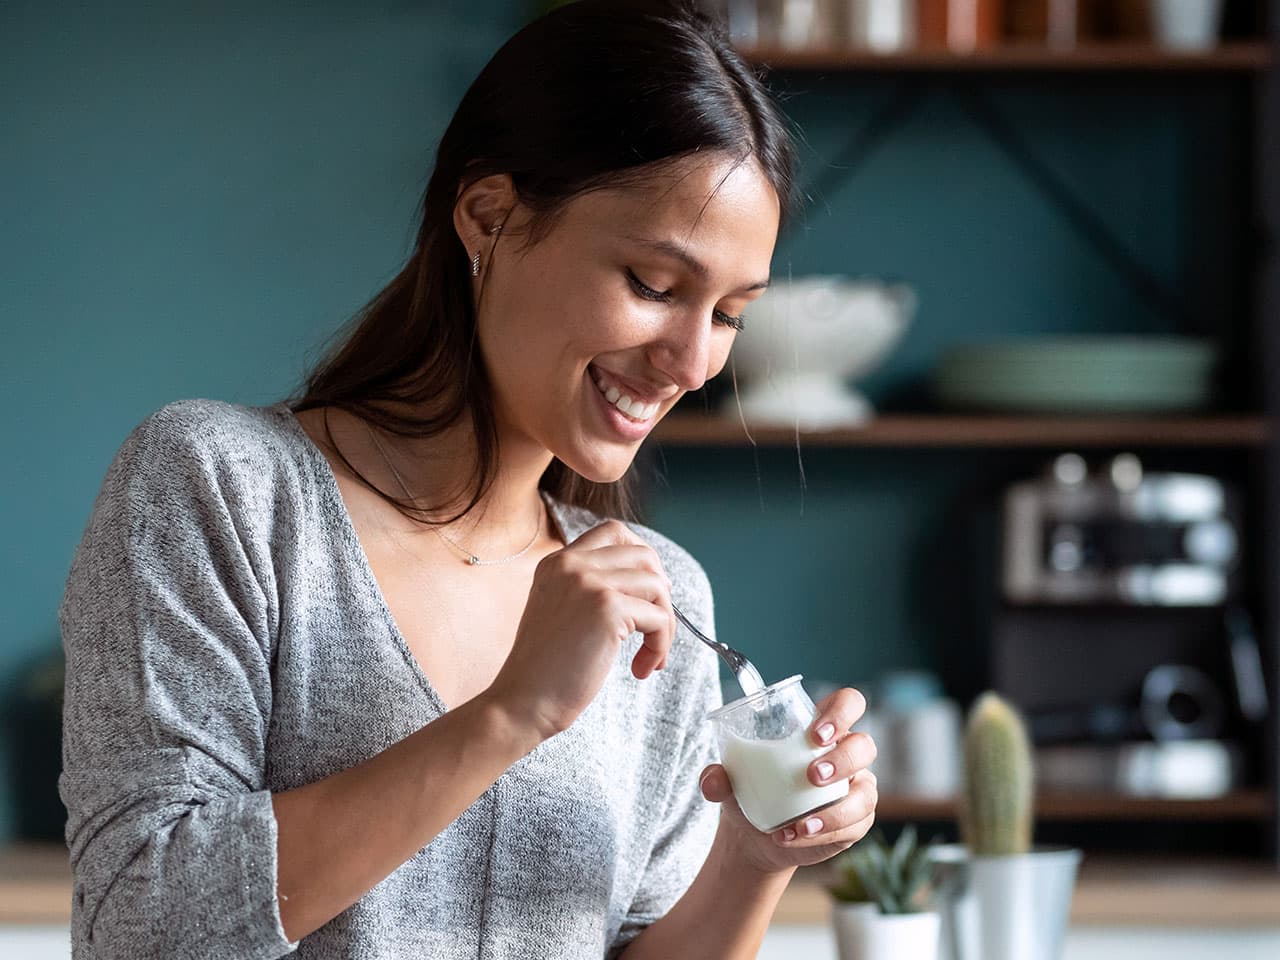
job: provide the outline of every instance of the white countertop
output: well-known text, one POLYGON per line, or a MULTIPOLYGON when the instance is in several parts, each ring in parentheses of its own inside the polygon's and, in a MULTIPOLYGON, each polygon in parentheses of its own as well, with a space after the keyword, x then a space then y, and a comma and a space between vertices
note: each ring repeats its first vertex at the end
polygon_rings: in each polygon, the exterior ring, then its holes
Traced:
MULTIPOLYGON (((1280 930, 1253 929, 1241 930, 1127 928, 1108 926, 1093 928, 1077 928, 1070 931, 1062 960, 1250 960, 1276 960, 1280 955, 1280 930)), ((770 930, 757 960, 837 960, 833 936, 828 927, 775 925, 770 930)), ((63 926, 0 926, 0 956, 37 960, 67 960, 70 956, 69 934, 63 926)))
MULTIPOLYGON (((1112 858, 1088 855, 1073 898, 1071 927, 1062 960, 1280 960, 1280 871, 1263 861, 1246 862, 1160 858, 1112 858)), ((69 957, 70 873, 65 847, 35 844, 0 848, 0 959, 65 960, 69 957)), ((831 900, 822 885, 823 871, 811 868, 798 874, 781 901, 758 960, 837 960, 830 924, 831 900)))
MULTIPOLYGON (((1069 931, 1062 960, 1277 960, 1280 956, 1280 929, 1217 929, 1197 928, 1163 929, 1107 926, 1103 927, 1077 927, 1069 931)), ((757 960, 837 960, 834 936, 829 928, 820 926, 792 926, 775 924, 770 929, 757 960)))

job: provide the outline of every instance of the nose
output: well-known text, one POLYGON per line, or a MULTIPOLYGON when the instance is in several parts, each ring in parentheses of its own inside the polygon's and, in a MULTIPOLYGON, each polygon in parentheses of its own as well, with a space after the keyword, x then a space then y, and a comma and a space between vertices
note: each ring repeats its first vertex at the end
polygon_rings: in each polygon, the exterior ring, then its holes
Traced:
POLYGON ((715 371, 711 370, 712 352, 712 326, 708 317, 695 311, 672 311, 670 322, 649 349, 649 362, 665 373, 686 392, 700 389, 715 371))

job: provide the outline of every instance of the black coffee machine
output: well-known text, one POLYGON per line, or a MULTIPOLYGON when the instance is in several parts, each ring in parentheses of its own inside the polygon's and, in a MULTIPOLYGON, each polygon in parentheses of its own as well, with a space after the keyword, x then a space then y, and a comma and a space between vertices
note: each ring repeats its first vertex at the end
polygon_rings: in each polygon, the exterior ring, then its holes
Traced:
POLYGON ((995 611, 989 662, 991 684, 1024 710, 1035 746, 1042 787, 1099 789, 1158 796, 1217 796, 1250 780, 1250 756, 1267 710, 1267 696, 1252 619, 1240 601, 1242 524, 1239 499, 1229 485, 1212 476, 1186 473, 1146 473, 1136 455, 1120 453, 1091 471, 1083 457, 1069 452, 1054 459, 1043 476, 1009 486, 1003 497, 1000 600, 995 611))

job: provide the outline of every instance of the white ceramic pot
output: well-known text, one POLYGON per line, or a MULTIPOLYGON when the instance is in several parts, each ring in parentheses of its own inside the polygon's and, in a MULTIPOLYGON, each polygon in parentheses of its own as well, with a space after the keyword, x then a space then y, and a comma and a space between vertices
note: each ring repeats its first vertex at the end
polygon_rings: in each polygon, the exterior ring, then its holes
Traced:
POLYGON ((916 16, 916 5, 914 0, 848 0, 847 15, 849 39, 854 47, 871 49, 882 52, 889 52, 907 49, 915 44, 917 31, 916 16))
POLYGON ((863 904, 849 905, 842 904, 837 907, 834 918, 840 960, 937 960, 941 917, 934 911, 903 914, 881 914, 876 906, 863 904))
MULTIPOLYGON (((900 339, 915 312, 916 296, 909 286, 834 276, 810 276, 775 284, 750 307, 746 328, 736 338, 732 360, 736 373, 746 385, 741 392, 742 414, 748 422, 813 429, 858 425, 874 413, 865 398, 847 387, 846 380, 866 374, 879 364, 900 339)), ((723 409, 726 416, 738 418, 737 398, 730 395, 723 409)))
POLYGON ((863 929, 868 922, 879 915, 879 909, 876 903, 852 903, 838 901, 834 903, 832 917, 839 958, 843 960, 855 960, 863 935, 863 929))
POLYGON ((1042 846, 1022 855, 974 858, 961 844, 942 844, 933 848, 930 855, 938 869, 939 882, 932 903, 944 917, 940 954, 942 960, 1061 960, 1075 881, 1082 853, 1079 849, 1042 846))

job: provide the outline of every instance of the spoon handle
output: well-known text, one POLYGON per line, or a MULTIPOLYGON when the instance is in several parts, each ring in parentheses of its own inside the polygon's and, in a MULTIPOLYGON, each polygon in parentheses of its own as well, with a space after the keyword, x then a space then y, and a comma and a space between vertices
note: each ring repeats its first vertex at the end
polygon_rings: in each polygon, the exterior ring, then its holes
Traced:
POLYGON ((745 694, 751 694, 763 689, 765 685, 762 677, 756 668, 743 654, 720 641, 711 639, 696 627, 673 602, 672 609, 680 622, 701 641, 715 650, 731 671, 745 694))

